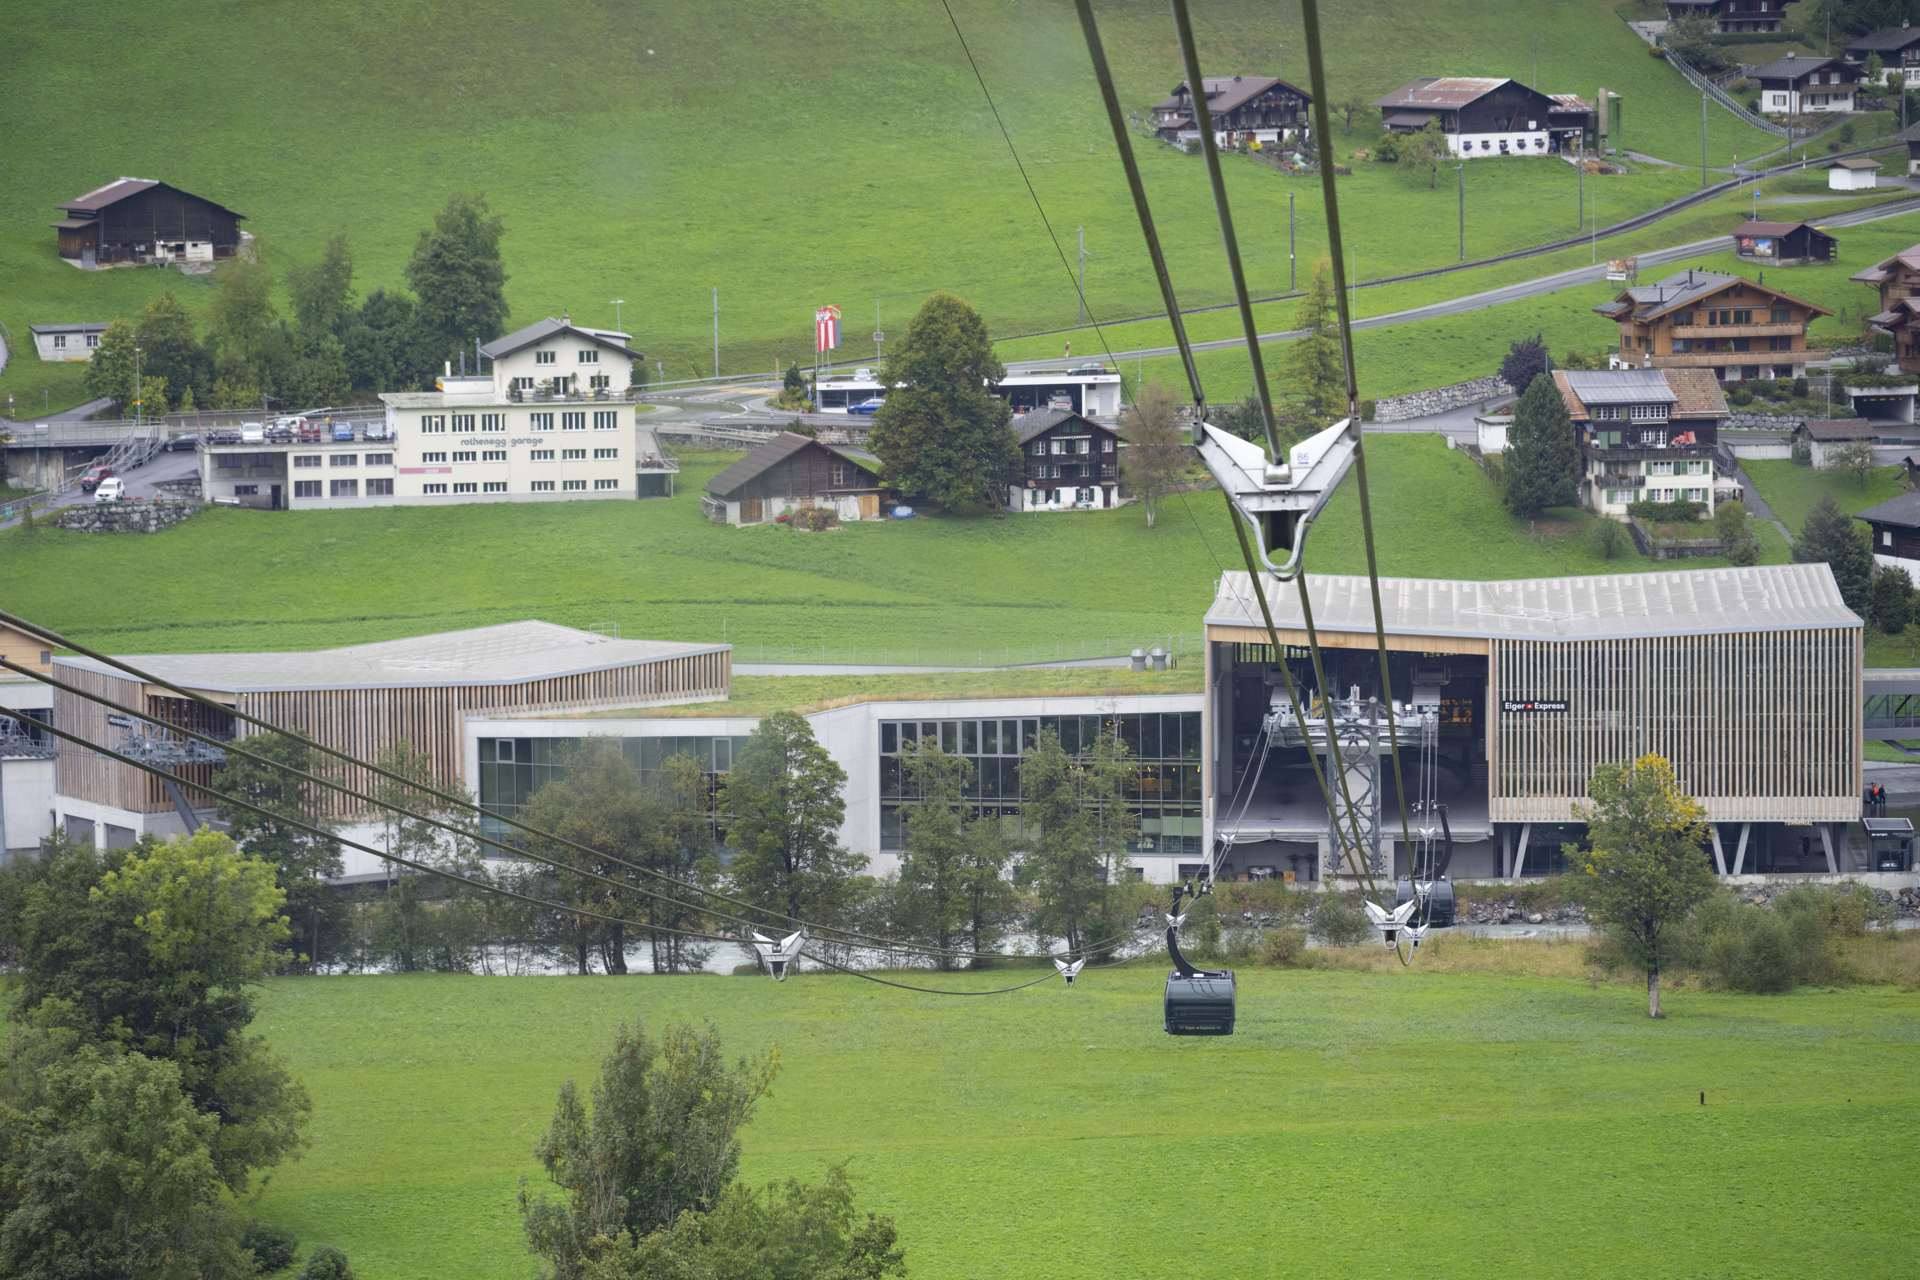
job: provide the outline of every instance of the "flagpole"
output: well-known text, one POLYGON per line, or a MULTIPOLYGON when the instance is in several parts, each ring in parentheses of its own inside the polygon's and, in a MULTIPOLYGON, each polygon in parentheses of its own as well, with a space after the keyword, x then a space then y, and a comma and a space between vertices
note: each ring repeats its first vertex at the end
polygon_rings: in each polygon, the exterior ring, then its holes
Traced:
POLYGON ((820 373, 821 319, 820 313, 817 308, 815 318, 814 342, 815 350, 815 358, 813 382, 810 392, 809 397, 813 409, 818 412, 820 408, 818 397, 818 384, 820 373))

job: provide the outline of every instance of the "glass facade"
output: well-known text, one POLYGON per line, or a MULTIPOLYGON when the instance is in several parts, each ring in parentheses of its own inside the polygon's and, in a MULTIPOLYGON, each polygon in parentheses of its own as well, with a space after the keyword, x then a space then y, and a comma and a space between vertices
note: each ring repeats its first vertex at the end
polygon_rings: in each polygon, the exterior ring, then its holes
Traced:
POLYGON ((1114 724, 1138 768, 1127 798, 1138 814, 1139 828, 1127 842, 1130 853, 1199 855, 1203 850, 1201 780, 1202 729, 1200 712, 912 721, 880 721, 881 849, 895 852, 902 847, 902 809, 914 802, 899 755, 922 740, 936 741, 943 751, 966 758, 974 767, 974 780, 967 793, 979 814, 999 814, 1019 828, 1021 817, 1020 759, 1034 748, 1042 730, 1053 730, 1069 754, 1091 746, 1104 723, 1114 724))
MULTIPOLYGON (((478 803, 489 813, 516 818, 540 787, 566 774, 568 758, 583 744, 596 741, 615 742, 646 783, 675 755, 694 757, 711 781, 730 771, 734 757, 746 745, 747 737, 692 736, 610 738, 479 738, 478 803)), ((492 836, 500 836, 499 824, 482 820, 483 831, 492 836)))

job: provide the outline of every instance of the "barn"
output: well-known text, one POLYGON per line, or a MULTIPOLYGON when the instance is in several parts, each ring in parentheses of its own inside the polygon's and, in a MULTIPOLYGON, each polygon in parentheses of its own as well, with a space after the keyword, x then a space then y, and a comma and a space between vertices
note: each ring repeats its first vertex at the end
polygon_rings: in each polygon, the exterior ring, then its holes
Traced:
POLYGON ((237 224, 245 216, 219 203, 156 180, 122 177, 58 206, 65 216, 51 225, 56 229, 59 256, 86 267, 157 262, 210 262, 235 255, 242 237, 237 224))

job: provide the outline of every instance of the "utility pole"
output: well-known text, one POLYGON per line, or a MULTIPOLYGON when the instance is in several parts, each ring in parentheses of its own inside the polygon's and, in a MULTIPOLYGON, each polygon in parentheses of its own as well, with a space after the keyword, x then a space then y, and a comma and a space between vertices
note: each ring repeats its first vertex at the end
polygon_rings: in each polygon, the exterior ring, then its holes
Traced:
POLYGON ((713 367, 714 377, 718 378, 720 374, 719 339, 719 317, 718 294, 717 286, 713 286, 712 292, 713 367))
POLYGON ((136 345, 134 349, 134 374, 132 390, 132 398, 135 411, 135 423, 137 428, 141 421, 143 408, 141 392, 141 362, 142 348, 136 345))
POLYGON ((1085 295, 1085 270, 1087 255, 1085 240, 1084 225, 1078 228, 1078 274, 1077 281, 1078 323, 1085 324, 1087 317, 1085 295))
POLYGON ((1456 168, 1458 184, 1459 261, 1466 261, 1465 230, 1465 200, 1464 177, 1464 161, 1457 161, 1456 168))
POLYGON ((1703 189, 1708 185, 1708 156, 1707 139, 1708 117, 1708 97, 1703 89, 1700 99, 1700 184, 1703 189))
MULTIPOLYGON (((624 298, 617 298, 610 301, 616 310, 616 330, 624 331, 621 325, 621 309, 624 303, 624 298)), ((476 363, 476 371, 478 367, 476 363)))
POLYGON ((1584 146, 1576 152, 1577 192, 1577 203, 1578 215, 1576 230, 1583 229, 1585 225, 1586 213, 1584 198, 1584 146))
POLYGON ((1295 227, 1295 193, 1289 191, 1289 292, 1297 291, 1297 269, 1295 227))

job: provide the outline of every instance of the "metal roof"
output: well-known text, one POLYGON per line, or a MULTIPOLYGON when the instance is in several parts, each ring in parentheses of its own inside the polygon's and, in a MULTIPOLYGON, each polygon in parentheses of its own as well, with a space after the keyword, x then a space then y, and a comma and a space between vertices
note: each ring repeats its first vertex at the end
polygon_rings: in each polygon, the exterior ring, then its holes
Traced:
POLYGON ((108 325, 104 322, 73 322, 75 323, 33 324, 28 325, 30 333, 39 334, 79 333, 102 332, 108 325))
POLYGON ((1413 80, 1377 100, 1375 105, 1383 109, 1409 107, 1448 110, 1466 106, 1510 81, 1508 77, 1457 77, 1424 77, 1413 80))
MULTIPOLYGON (((1651 319, 1736 285, 1741 285, 1808 309, 1812 315, 1831 315, 1831 311, 1767 285, 1735 275, 1689 269, 1675 273, 1651 285, 1640 285, 1629 288, 1618 296, 1632 301, 1634 318, 1642 320, 1651 319)), ((1617 316, 1622 309, 1617 298, 1614 303, 1602 304, 1593 309, 1602 314, 1617 316)))
POLYGON ((1080 419, 1089 430, 1098 426, 1072 410, 1051 408, 1032 410, 1015 418, 1012 423, 1020 444, 1024 446, 1040 435, 1074 419, 1080 419))
POLYGON ((1869 157, 1848 157, 1829 162, 1824 168, 1843 168, 1851 170, 1877 170, 1882 167, 1880 162, 1869 157))
POLYGON ((1893 51, 1898 51, 1920 42, 1920 30, 1906 25, 1878 30, 1852 39, 1844 46, 1848 52, 1859 51, 1863 53, 1893 51))
MULTIPOLYGON (((1828 565, 1820 563, 1497 581, 1382 578, 1379 585, 1386 630, 1392 635, 1563 641, 1859 627, 1862 621, 1845 607, 1828 565)), ((1329 633, 1373 633, 1373 617, 1367 577, 1347 575, 1314 575, 1307 578, 1317 630, 1329 633)), ((1209 626, 1264 627, 1246 572, 1225 572, 1205 620, 1209 626)), ((1268 580, 1265 591, 1277 628, 1303 630, 1297 593, 1268 580)))
POLYGON ((498 338, 480 348, 481 354, 494 359, 502 358, 551 337, 564 333, 570 333, 598 345, 621 352, 633 358, 643 358, 642 353, 607 335, 608 331, 593 330, 572 324, 569 319, 548 317, 498 338))
MULTIPOLYGON (((131 665, 187 688, 239 693, 289 690, 417 687, 510 684, 583 673, 667 658, 726 651, 727 645, 620 639, 536 620, 526 620, 487 627, 317 651, 138 655, 124 659, 131 665)), ((117 668, 85 657, 55 656, 54 663, 126 678, 117 668)))
POLYGON ((1867 521, 1910 527, 1920 527, 1920 492, 1907 492, 1856 513, 1855 518, 1867 521))
POLYGON ((156 187, 165 186, 182 194, 221 209, 237 218, 243 219, 245 215, 213 200, 195 195, 161 181, 126 177, 122 177, 55 207, 70 212, 96 212, 125 199, 156 187))
POLYGON ((1802 228, 1824 238, 1833 238, 1805 221, 1788 222, 1761 220, 1747 220, 1738 225, 1733 234, 1737 236, 1744 234, 1780 237, 1802 228))
POLYGON ((1755 68, 1747 74, 1754 79, 1779 79, 1797 81, 1814 72, 1836 67, 1851 71, 1841 58, 1827 57, 1797 56, 1790 53, 1771 62, 1755 68))
POLYGON ((1573 370, 1563 371, 1566 381, 1584 404, 1676 403, 1679 398, 1670 387, 1661 369, 1629 369, 1622 370, 1586 371, 1573 370))

